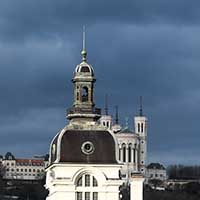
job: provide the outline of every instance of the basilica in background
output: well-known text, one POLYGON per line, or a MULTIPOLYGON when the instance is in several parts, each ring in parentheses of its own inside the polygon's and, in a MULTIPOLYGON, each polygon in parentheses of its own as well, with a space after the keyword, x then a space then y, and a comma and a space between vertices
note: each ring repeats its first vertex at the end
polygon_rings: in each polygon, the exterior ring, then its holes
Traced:
POLYGON ((67 116, 69 123, 60 131, 56 134, 51 143, 50 148, 50 152, 49 165, 46 169, 46 187, 49 192, 47 200, 59 200, 63 199, 78 200, 118 200, 121 198, 119 190, 124 183, 130 184, 130 200, 143 200, 143 185, 145 169, 146 148, 147 126, 147 118, 142 115, 142 109, 139 115, 135 117, 135 130, 134 132, 127 127, 123 128, 119 125, 116 119, 116 123, 112 123, 112 118, 106 113, 101 116, 101 109, 95 107, 94 94, 94 84, 96 80, 93 67, 86 60, 87 53, 85 47, 85 31, 83 34, 83 49, 81 53, 82 57, 82 61, 75 69, 72 81, 74 85, 74 102, 72 108, 68 109, 67 116))

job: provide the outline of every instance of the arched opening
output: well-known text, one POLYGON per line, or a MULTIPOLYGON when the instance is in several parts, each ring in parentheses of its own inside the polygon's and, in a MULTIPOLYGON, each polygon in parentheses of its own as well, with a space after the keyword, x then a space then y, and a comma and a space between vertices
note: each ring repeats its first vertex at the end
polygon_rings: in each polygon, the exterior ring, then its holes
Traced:
POLYGON ((144 126, 143 123, 141 123, 141 131, 143 134, 143 130, 144 126))
POLYGON ((98 200, 98 192, 97 187, 98 189, 98 183, 96 179, 93 175, 87 174, 85 174, 80 177, 79 178, 76 183, 76 200, 98 200))
POLYGON ((132 151, 131 153, 132 148, 131 150, 132 145, 130 144, 129 143, 128 152, 128 160, 129 164, 131 161, 132 151))
POLYGON ((140 123, 138 123, 138 132, 140 132, 140 123))
POLYGON ((123 159, 123 162, 126 162, 126 147, 124 143, 122 146, 123 157, 122 161, 123 159))
POLYGON ((82 93, 81 91, 82 97, 82 102, 87 102, 88 100, 88 89, 85 85, 82 89, 82 93))

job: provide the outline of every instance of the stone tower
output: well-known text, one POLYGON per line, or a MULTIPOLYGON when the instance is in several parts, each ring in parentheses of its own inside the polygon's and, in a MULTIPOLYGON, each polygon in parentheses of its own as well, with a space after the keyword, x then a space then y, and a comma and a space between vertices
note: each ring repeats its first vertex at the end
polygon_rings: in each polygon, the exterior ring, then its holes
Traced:
POLYGON ((139 115, 134 117, 135 133, 139 135, 139 162, 139 171, 144 174, 145 174, 146 161, 147 151, 147 116, 146 118, 143 114, 142 101, 142 97, 140 97, 140 106, 139 115))

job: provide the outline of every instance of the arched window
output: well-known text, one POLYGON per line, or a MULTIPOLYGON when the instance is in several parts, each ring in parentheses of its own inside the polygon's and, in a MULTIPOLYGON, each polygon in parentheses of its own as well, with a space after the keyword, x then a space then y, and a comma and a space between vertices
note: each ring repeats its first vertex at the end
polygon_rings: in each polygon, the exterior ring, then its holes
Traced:
POLYGON ((79 92, 77 92, 77 102, 79 99, 79 92))
POLYGON ((144 129, 143 125, 144 126, 142 122, 141 124, 141 131, 143 134, 143 127, 144 129))
POLYGON ((87 102, 88 100, 88 89, 85 85, 82 89, 82 102, 87 102))
POLYGON ((107 126, 109 129, 109 122, 107 120, 107 126))
POLYGON ((121 148, 119 148, 119 161, 121 161, 121 148))
POLYGON ((140 123, 138 123, 138 132, 140 132, 140 123))
POLYGON ((122 146, 123 156, 123 160, 121 161, 126 162, 126 147, 124 143, 122 146))
POLYGON ((131 149, 131 144, 129 144, 128 151, 128 162, 131 162, 131 158, 132 154, 131 149))
POLYGON ((88 174, 84 174, 77 180, 76 185, 76 200, 98 200, 98 193, 97 189, 98 187, 98 183, 96 179, 93 175, 88 174))
POLYGON ((136 150, 134 148, 133 151, 133 163, 137 162, 136 161, 135 157, 136 158, 135 152, 136 154, 136 150))

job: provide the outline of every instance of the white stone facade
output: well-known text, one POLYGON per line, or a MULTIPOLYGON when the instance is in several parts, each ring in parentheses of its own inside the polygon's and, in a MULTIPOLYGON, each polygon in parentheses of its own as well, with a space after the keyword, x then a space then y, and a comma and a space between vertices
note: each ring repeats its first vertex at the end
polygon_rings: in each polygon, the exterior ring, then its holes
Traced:
POLYGON ((4 179, 23 180, 39 180, 45 177, 45 169, 48 165, 48 161, 41 160, 35 159, 21 159, 5 160, 6 159, 2 160, 2 163, 4 167, 5 172, 3 177, 4 179))
POLYGON ((131 174, 134 173, 141 173, 145 175, 146 168, 147 146, 147 118, 144 116, 135 116, 134 119, 134 131, 129 129, 127 126, 123 130, 121 125, 117 124, 112 125, 114 124, 113 123, 111 116, 109 116, 103 115, 100 120, 100 124, 112 131, 115 135, 117 140, 118 148, 118 159, 119 163, 122 163, 123 165, 121 172, 123 180, 124 179, 130 179, 131 174))
POLYGON ((78 200, 85 200, 89 199, 98 200, 119 200, 119 186, 123 183, 119 178, 119 173, 120 165, 90 165, 86 164, 82 165, 72 164, 52 164, 47 171, 47 188, 50 192, 47 200, 63 199, 78 200), (79 182, 81 178, 81 183, 79 182))

